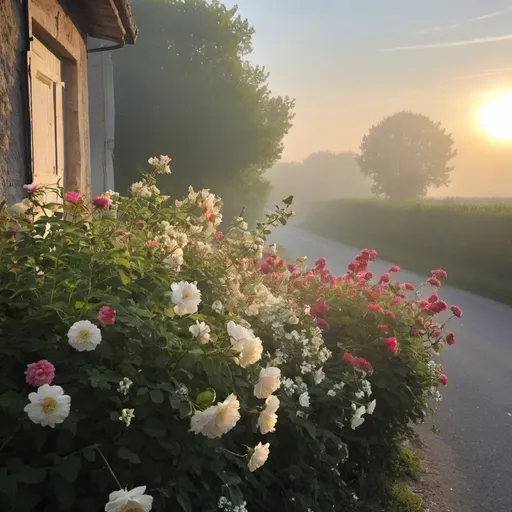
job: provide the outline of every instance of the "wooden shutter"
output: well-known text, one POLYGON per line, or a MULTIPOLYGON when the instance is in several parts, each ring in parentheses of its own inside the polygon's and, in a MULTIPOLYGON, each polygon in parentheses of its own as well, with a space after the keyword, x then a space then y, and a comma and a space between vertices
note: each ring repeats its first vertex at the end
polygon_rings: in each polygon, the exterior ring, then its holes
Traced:
POLYGON ((63 104, 63 91, 64 85, 62 71, 62 64, 59 58, 38 40, 34 38, 32 42, 30 61, 31 77, 31 108, 32 130, 33 182, 45 185, 56 184, 59 179, 62 187, 65 174, 65 162, 63 104))

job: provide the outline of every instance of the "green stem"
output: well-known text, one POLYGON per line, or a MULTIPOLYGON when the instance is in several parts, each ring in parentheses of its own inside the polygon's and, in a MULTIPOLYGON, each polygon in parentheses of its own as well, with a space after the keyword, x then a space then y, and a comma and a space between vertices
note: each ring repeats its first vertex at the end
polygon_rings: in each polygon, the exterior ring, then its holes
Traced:
POLYGON ((119 487, 120 490, 124 490, 112 469, 102 452, 99 447, 96 447, 97 452, 98 452, 102 459, 105 465, 111 474, 113 478, 119 487))
POLYGON ((19 424, 18 426, 10 437, 5 440, 0 446, 0 453, 4 447, 13 439, 14 439, 18 431, 19 431, 21 427, 19 424))
POLYGON ((228 453, 237 457, 244 458, 246 457, 243 455, 238 454, 229 450, 225 448, 221 448, 219 449, 228 453))

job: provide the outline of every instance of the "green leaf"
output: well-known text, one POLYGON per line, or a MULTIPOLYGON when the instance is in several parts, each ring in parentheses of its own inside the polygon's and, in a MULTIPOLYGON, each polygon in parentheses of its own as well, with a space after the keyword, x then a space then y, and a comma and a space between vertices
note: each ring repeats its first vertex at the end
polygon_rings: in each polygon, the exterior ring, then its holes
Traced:
POLYGON ((162 404, 164 400, 164 396, 163 392, 159 389, 152 389, 150 392, 150 397, 152 402, 156 404, 162 404))
POLYGON ((129 275, 123 270, 118 268, 117 271, 122 284, 125 285, 126 285, 131 282, 131 279, 129 275))
POLYGON ((170 306, 164 310, 164 315, 170 318, 174 318, 175 315, 174 310, 174 306, 170 305, 172 306, 170 306))
POLYGON ((152 437, 163 437, 166 435, 167 431, 165 424, 160 420, 156 418, 152 417, 146 420, 143 426, 143 429, 146 434, 152 437))
POLYGON ((192 508, 190 502, 188 498, 185 494, 179 493, 176 498, 178 502, 181 506, 184 512, 192 512, 192 508))
POLYGON ((281 201, 287 206, 289 206, 293 203, 294 197, 295 196, 291 195, 281 201))
POLYGON ((198 394, 196 400, 196 404, 202 409, 204 409, 210 406, 215 402, 216 398, 216 393, 214 389, 210 388, 198 394))
POLYGON ((148 391, 149 391, 147 387, 140 387, 137 391, 137 396, 142 396, 148 393, 148 391))
POLYGON ((124 460, 127 460, 133 464, 140 464, 141 460, 139 456, 135 453, 130 450, 126 447, 122 446, 118 448, 117 453, 118 457, 124 460))
POLYGON ((13 475, 4 476, 2 475, 0 479, 0 494, 2 493, 8 496, 12 499, 16 498, 17 486, 17 478, 13 475))
POLYGON ((18 482, 29 484, 37 484, 43 482, 46 478, 47 474, 46 470, 42 468, 38 468, 27 466, 22 466, 16 469, 15 477, 18 482))
POLYGON ((55 475, 52 479, 53 486, 55 495, 60 504, 64 509, 68 509, 72 507, 76 500, 76 496, 74 486, 67 481, 57 475, 55 475))
POLYGON ((226 471, 222 471, 219 475, 221 479, 226 486, 232 486, 240 484, 242 481, 241 477, 235 474, 226 471))
POLYGON ((82 453, 85 459, 89 461, 90 462, 94 462, 96 459, 96 450, 93 448, 87 447, 89 448, 84 449, 82 453))
POLYGON ((81 460, 80 456, 76 455, 70 455, 65 457, 59 467, 59 473, 62 478, 68 482, 73 483, 77 479, 79 472, 81 468, 81 460))

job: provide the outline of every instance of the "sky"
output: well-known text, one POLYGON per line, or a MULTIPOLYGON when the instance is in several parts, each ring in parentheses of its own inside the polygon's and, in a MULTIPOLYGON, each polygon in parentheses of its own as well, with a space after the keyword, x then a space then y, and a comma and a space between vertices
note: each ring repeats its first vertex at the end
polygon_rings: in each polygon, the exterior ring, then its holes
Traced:
POLYGON ((247 18, 256 30, 250 60, 265 67, 270 73, 270 85, 274 93, 296 98, 294 126, 286 138, 283 161, 298 161, 318 150, 357 150, 364 134, 384 117, 404 109, 423 114, 440 123, 453 135, 458 153, 450 187, 435 191, 433 195, 512 196, 512 142, 498 142, 485 136, 475 123, 475 109, 487 99, 507 90, 512 91, 512 0, 316 0, 224 0, 227 7, 238 5, 241 15, 247 18))

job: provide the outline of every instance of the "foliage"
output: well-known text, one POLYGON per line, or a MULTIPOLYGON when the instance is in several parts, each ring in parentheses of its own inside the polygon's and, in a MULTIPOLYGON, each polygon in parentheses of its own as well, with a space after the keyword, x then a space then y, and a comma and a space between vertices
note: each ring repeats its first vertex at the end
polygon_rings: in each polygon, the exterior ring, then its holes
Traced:
POLYGON ((453 138, 440 125, 424 115, 403 111, 383 119, 379 124, 371 127, 367 135, 363 137, 357 159, 361 172, 373 181, 372 191, 377 195, 383 195, 390 198, 412 198, 425 196, 430 187, 438 188, 449 183, 449 174, 454 168, 448 164, 456 155, 456 151, 453 147, 453 138))
MULTIPOLYGON (((251 42, 254 30, 244 18, 240 16, 236 7, 229 9, 216 0, 136 0, 131 3, 141 33, 136 45, 114 55, 116 92, 116 182, 122 191, 135 180, 147 156, 163 148, 173 155, 172 191, 183 193, 189 184, 199 188, 207 187, 222 195, 229 207, 238 213, 243 206, 258 207, 258 200, 265 202, 266 184, 259 179, 259 173, 279 161, 283 148, 282 139, 291 127, 293 101, 287 97, 272 95, 268 83, 268 75, 264 68, 249 63, 247 57, 252 51, 251 42), (247 188, 247 181, 259 182, 256 188, 247 188), (133 126, 144 127, 144 130, 133 130, 133 126)), ((170 183, 165 179, 165 188, 170 183)))
POLYGON ((389 512, 423 512, 422 499, 411 491, 406 485, 398 483, 392 486, 390 494, 390 503, 385 511, 389 512))
POLYGON ((410 421, 422 421, 429 409, 429 396, 438 397, 440 370, 432 360, 446 340, 433 317, 442 301, 420 302, 392 280, 382 277, 378 285, 370 284, 366 267, 376 253, 364 251, 345 276, 333 277, 322 260, 310 269, 301 261, 289 266, 268 247, 269 255, 261 262, 266 235, 290 218, 291 197, 252 232, 241 217, 223 234, 217 231, 222 218, 220 199, 207 191, 190 189, 185 199, 172 201, 155 187, 156 175, 170 173, 168 156, 149 159, 154 170, 132 186, 129 198, 108 192, 90 201, 76 193, 29 185, 29 199, 1 211, 0 270, 0 489, 2 510, 101 510, 113 490, 146 485, 154 510, 213 511, 250 511, 365 510, 389 491, 392 458, 400 441, 410 433, 410 421), (62 201, 48 204, 44 198, 58 195, 62 201), (399 340, 392 354, 388 336, 399 340), (59 403, 47 393, 59 391, 59 403), (368 312, 374 303, 384 310, 368 312))
POLYGON ((272 187, 270 200, 273 205, 287 194, 293 194, 295 204, 299 206, 298 210, 302 213, 311 203, 349 197, 371 197, 370 181, 363 177, 359 171, 354 154, 350 152, 337 153, 324 151, 311 154, 301 162, 280 162, 268 172, 268 178, 272 187))
POLYGON ((372 246, 379 247, 381 256, 420 273, 427 273, 435 262, 449 271, 451 284, 512 305, 512 295, 508 283, 512 278, 512 271, 508 263, 512 257, 512 207, 506 204, 480 204, 436 200, 422 201, 344 200, 316 206, 304 222, 308 228, 323 235, 357 247, 372 246), (432 233, 435 228, 435 238, 432 233))

